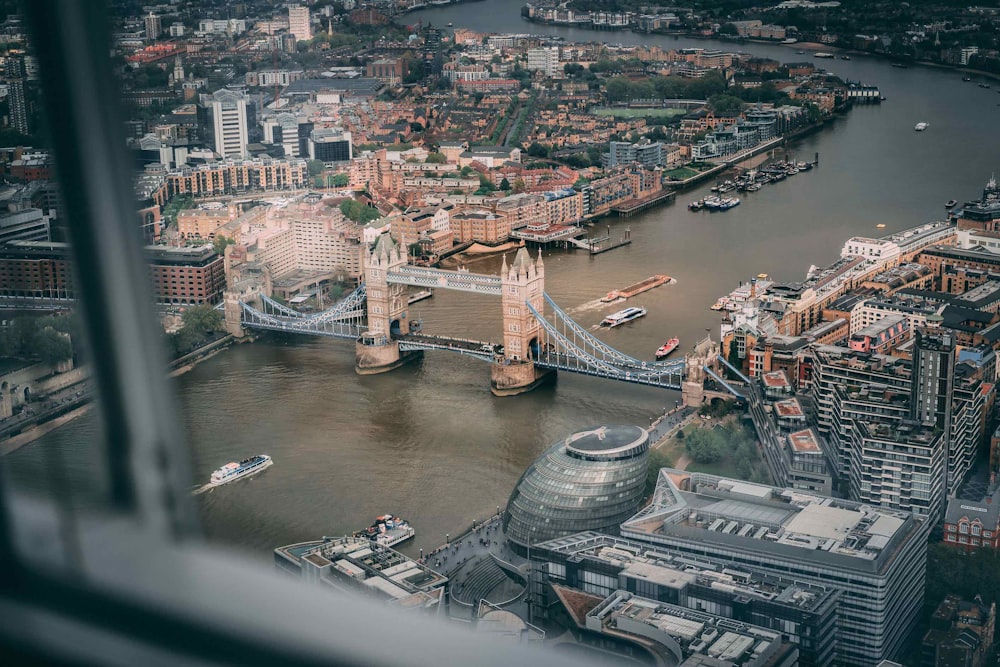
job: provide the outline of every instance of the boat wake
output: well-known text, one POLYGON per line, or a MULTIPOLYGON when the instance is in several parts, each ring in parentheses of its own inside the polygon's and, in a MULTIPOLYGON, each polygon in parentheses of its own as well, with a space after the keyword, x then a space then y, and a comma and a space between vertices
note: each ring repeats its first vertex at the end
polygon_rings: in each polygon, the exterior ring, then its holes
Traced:
POLYGON ((572 314, 602 309, 608 306, 625 301, 623 297, 610 302, 602 301, 599 299, 587 302, 575 307, 567 309, 567 314, 572 314))
POLYGON ((197 487, 192 490, 192 495, 199 495, 213 488, 213 485, 209 484, 204 484, 203 486, 197 487))

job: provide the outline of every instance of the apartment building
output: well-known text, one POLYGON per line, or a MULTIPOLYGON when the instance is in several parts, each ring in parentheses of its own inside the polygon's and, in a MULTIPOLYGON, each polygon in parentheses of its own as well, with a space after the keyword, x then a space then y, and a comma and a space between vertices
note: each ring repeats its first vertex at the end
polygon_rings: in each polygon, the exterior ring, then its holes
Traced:
POLYGON ((305 187, 308 182, 308 172, 306 160, 296 158, 281 160, 269 158, 253 159, 231 159, 197 165, 188 165, 168 172, 165 176, 167 194, 171 197, 178 195, 209 196, 230 195, 262 190, 267 191, 295 189, 305 187))

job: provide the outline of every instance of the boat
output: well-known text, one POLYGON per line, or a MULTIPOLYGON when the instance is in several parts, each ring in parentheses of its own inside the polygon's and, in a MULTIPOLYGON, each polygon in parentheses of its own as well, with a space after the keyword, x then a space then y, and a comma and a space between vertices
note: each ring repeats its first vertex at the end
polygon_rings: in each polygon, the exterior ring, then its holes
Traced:
POLYGON ((834 54, 825 52, 818 52, 813 54, 813 58, 829 59, 833 59, 835 57, 834 54))
POLYGON ((946 208, 950 209, 956 206, 958 201, 954 199, 950 199, 945 205, 946 208))
POLYGON ((692 201, 688 206, 689 210, 696 211, 701 210, 704 206, 704 201, 702 200, 692 201))
POLYGON ((260 454, 238 462, 230 462, 213 472, 210 478, 209 486, 217 486, 231 482, 257 473, 272 465, 273 461, 268 455, 260 454))
POLYGON ((719 311, 725 309, 727 304, 723 299, 719 299, 710 307, 712 310, 719 311))
POLYGON ((905 68, 909 67, 905 64, 901 63, 891 63, 891 66, 897 68, 905 68))
POLYGON ((739 205, 741 200, 737 197, 728 197, 722 199, 719 206, 719 210, 727 210, 736 206, 739 205))
POLYGON ((408 305, 433 297, 433 292, 429 290, 423 290, 410 294, 408 297, 408 305))
POLYGON ((445 25, 448 27, 453 27, 454 24, 451 22, 449 22, 445 25))
POLYGON ((926 130, 929 126, 929 124, 925 122, 919 122, 914 127, 915 131, 922 131, 926 130))
POLYGON ((655 357, 657 361, 664 358, 674 351, 679 344, 679 340, 677 337, 673 337, 656 350, 655 357))
POLYGON ((611 314, 601 321, 601 325, 612 328, 628 322, 643 317, 648 313, 645 307, 629 307, 611 314))
POLYGON ((851 59, 849 55, 842 55, 841 58, 841 60, 849 61, 851 59))
POLYGON ((600 301, 606 303, 621 299, 627 299, 649 290, 670 282, 673 279, 669 276, 661 274, 657 274, 625 288, 610 291, 606 296, 601 298, 600 301))
POLYGON ((804 55, 805 53, 805 51, 801 50, 797 50, 796 53, 798 55, 804 55))
POLYGON ((969 76, 963 76, 962 79, 963 82, 971 82, 972 80, 973 79, 969 76))
POLYGON ((883 223, 880 223, 876 225, 876 228, 881 229, 883 229, 887 226, 883 223))
POLYGON ((988 89, 991 87, 990 84, 986 83, 980 83, 979 82, 978 87, 986 89, 988 89))
POLYGON ((376 518, 372 525, 365 529, 356 533, 354 537, 365 537, 383 546, 390 547, 412 538, 415 536, 415 531, 406 520, 394 516, 389 513, 376 518))

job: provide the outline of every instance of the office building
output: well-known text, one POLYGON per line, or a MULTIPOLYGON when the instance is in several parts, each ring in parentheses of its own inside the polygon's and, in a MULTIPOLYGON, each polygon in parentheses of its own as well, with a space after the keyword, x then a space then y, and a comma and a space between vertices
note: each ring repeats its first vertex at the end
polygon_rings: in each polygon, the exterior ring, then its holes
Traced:
POLYGON ((211 127, 214 150, 220 157, 242 157, 246 152, 246 147, 249 141, 248 136, 248 109, 249 99, 245 93, 228 89, 222 89, 213 93, 209 99, 208 107, 211 118, 211 127))
POLYGON ((801 664, 797 647, 786 641, 782 633, 743 623, 737 623, 713 614, 692 611, 676 605, 661 603, 624 591, 617 591, 600 602, 586 614, 581 625, 580 643, 586 646, 592 642, 601 654, 608 650, 654 665, 682 664, 686 667, 795 667, 801 664))
POLYGON ((330 162, 343 162, 353 159, 352 141, 351 133, 341 128, 315 128, 310 133, 308 143, 308 153, 310 159, 319 160, 325 163, 330 162))
POLYGON ((835 660, 843 664, 875 667, 881 660, 898 656, 906 647, 923 602, 928 524, 906 511, 881 509, 795 490, 760 485, 698 473, 662 469, 650 505, 620 526, 622 536, 685 554, 724 560, 734 568, 749 568, 774 577, 793 577, 799 583, 839 589, 835 660))
POLYGON ((558 593, 560 587, 603 598, 623 592, 696 612, 702 612, 780 632, 799 649, 801 667, 831 664, 834 659, 836 611, 840 593, 827 586, 802 584, 789 577, 783 580, 742 566, 734 567, 722 560, 696 556, 592 531, 585 531, 533 545, 531 550, 532 574, 531 605, 533 618, 554 622, 562 618, 567 596, 558 593))
POLYGON ((310 21, 310 12, 308 7, 298 6, 290 6, 288 10, 289 33, 294 36, 296 41, 310 40, 312 36, 310 21))
POLYGON ((8 95, 8 101, 10 113, 10 124, 13 129, 22 134, 27 135, 31 134, 32 127, 28 97, 28 87, 25 63, 25 58, 21 56, 12 56, 7 59, 6 68, 8 95))
POLYGON ((584 530, 617 533, 618 525, 636 511, 640 503, 646 476, 649 441, 646 431, 636 426, 602 426, 577 432, 555 443, 533 462, 521 477, 510 497, 503 518, 504 533, 516 551, 524 553, 533 544, 584 530))
POLYGON ((145 254, 150 267, 154 290, 158 303, 185 306, 220 303, 226 284, 223 257, 216 253, 211 245, 192 247, 147 246, 145 254))
POLYGON ((948 501, 944 519, 944 544, 965 551, 972 551, 980 548, 991 549, 1000 549, 1000 489, 980 501, 973 501, 954 497, 948 501))
POLYGON ((0 245, 13 241, 51 241, 50 228, 50 221, 40 208, 25 208, 17 211, 0 213, 0 245))

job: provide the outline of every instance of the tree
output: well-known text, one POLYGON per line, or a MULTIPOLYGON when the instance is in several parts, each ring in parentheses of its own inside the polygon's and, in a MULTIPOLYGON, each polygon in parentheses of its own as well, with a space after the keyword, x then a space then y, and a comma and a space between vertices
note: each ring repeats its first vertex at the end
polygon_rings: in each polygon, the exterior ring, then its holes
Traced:
POLYGON ((418 257, 422 255, 422 247, 419 242, 415 242, 408 245, 408 252, 409 256, 414 257, 418 257))
POLYGON ((186 329, 190 332, 198 337, 203 337, 218 330, 221 330, 223 326, 223 321, 221 313, 208 304, 204 304, 187 308, 182 316, 182 329, 186 329))
POLYGON ((514 193, 523 193, 526 189, 526 184, 522 177, 517 177, 514 182, 512 189, 514 193))
MULTIPOLYGON (((739 350, 735 340, 731 340, 729 347, 729 351, 727 357, 727 361, 736 368, 741 369, 743 362, 739 355, 739 350)), ((737 379, 732 371, 727 368, 727 372, 733 379, 737 379)))
POLYGON ((349 175, 344 173, 342 173, 333 175, 332 180, 332 187, 345 187, 349 185, 350 180, 349 175))
POLYGON ((46 327, 36 333, 32 343, 33 351, 44 363, 53 364, 69 359, 73 356, 73 347, 69 336, 50 327, 46 327))
POLYGON ((617 76, 608 80, 606 84, 606 90, 609 101, 624 101, 628 98, 631 86, 629 80, 624 77, 617 76))
POLYGON ((442 153, 437 152, 429 154, 425 161, 427 163, 438 164, 442 164, 447 162, 447 158, 442 153))
POLYGON ((339 208, 345 217, 359 224, 365 224, 373 220, 377 219, 382 216, 377 209, 366 206, 352 199, 347 199, 341 203, 339 208))
POLYGON ((511 185, 508 179, 505 176, 501 181, 499 185, 499 189, 503 191, 508 191, 511 189, 511 185))
POLYGON ((738 30, 736 25, 731 22, 727 22, 722 25, 719 30, 719 35, 728 35, 733 36, 738 35, 738 30))
POLYGON ((224 255, 225 248, 229 245, 235 244, 235 240, 222 235, 216 235, 213 240, 213 248, 217 254, 224 255))
POLYGON ((529 156, 547 158, 549 155, 549 148, 537 142, 533 142, 526 151, 529 156))
POLYGON ((324 163, 319 160, 309 160, 307 163, 308 174, 310 177, 314 177, 322 173, 324 169, 324 163))

